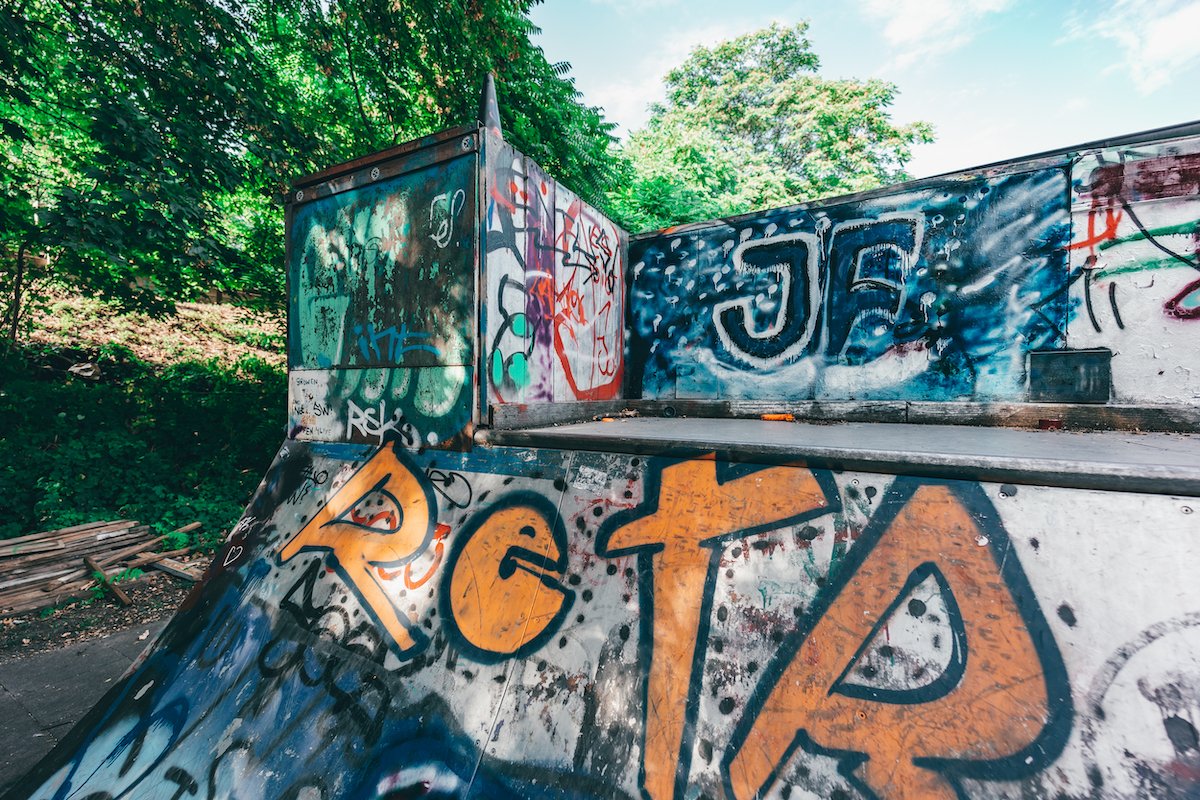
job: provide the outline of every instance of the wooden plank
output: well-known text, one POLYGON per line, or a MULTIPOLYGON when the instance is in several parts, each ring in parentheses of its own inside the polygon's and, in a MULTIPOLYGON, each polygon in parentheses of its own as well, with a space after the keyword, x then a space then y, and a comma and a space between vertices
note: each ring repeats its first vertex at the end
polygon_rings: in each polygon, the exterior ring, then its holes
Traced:
POLYGON ((146 551, 150 549, 167 538, 169 533, 140 543, 136 543, 117 552, 110 554, 98 560, 101 564, 106 566, 111 565, 120 560, 136 554, 142 551, 146 551))
POLYGON ((199 580, 199 575, 189 571, 186 565, 174 559, 167 558, 156 562, 151 565, 154 568, 176 577, 195 582, 199 580))
POLYGON ((50 594, 39 591, 31 591, 12 598, 7 598, 0 602, 0 613, 8 614, 17 614, 50 606, 55 605, 63 598, 73 596, 83 591, 95 582, 90 580, 61 585, 54 594, 50 594))
MULTIPOLYGON (((95 583, 91 579, 62 585, 52 594, 40 592, 29 592, 24 596, 12 599, 0 600, 0 614, 9 615, 17 615, 48 607, 87 599, 90 593, 86 590, 95 583)), ((153 576, 144 575, 138 578, 122 582, 122 586, 126 588, 148 583, 153 576)))
POLYGON ((98 521, 57 529, 29 534, 5 540, 5 544, 14 543, 22 543, 28 541, 33 541, 87 530, 87 529, 121 522, 136 525, 137 521, 127 520, 115 520, 111 521, 98 521))
POLYGON ((45 545, 59 544, 68 549, 73 547, 102 545, 106 541, 140 531, 149 530, 146 526, 125 527, 97 529, 101 532, 86 532, 65 536, 61 538, 7 548, 3 554, 5 565, 24 559, 29 559, 37 556, 44 557, 54 557, 52 552, 48 555, 43 551, 52 550, 45 545))
MULTIPOLYGON (((103 566, 108 567, 140 551, 148 549, 164 539, 167 535, 163 535, 156 538, 137 542, 121 550, 108 554, 96 560, 103 566)), ((53 578, 43 587, 43 591, 54 591, 59 585, 86 575, 87 571, 80 569, 75 569, 64 574, 59 573, 49 576, 42 576, 42 581, 47 577, 53 578)))
POLYGON ((101 585, 110 592, 124 605, 132 605, 132 601, 124 591, 114 583, 92 556, 85 556, 84 561, 93 572, 98 575, 98 579, 101 585))
POLYGON ((122 527, 136 527, 139 523, 135 520, 118 520, 97 522, 37 533, 5 540, 0 545, 0 557, 14 553, 21 552, 21 546, 30 543, 41 542, 53 539, 71 540, 97 533, 102 533, 106 529, 118 529, 122 527))
POLYGON ((156 554, 152 553, 140 552, 137 554, 138 558, 129 562, 125 568, 130 569, 141 568, 169 558, 172 559, 187 554, 192 550, 191 546, 180 549, 156 554))
POLYGON ((116 547, 145 536, 150 532, 148 526, 138 526, 138 527, 106 534, 106 538, 98 541, 88 539, 77 541, 64 541, 62 550, 55 550, 11 557, 0 563, 0 573, 5 573, 10 570, 25 566, 53 562, 63 558, 65 550, 66 558, 77 558, 87 553, 99 553, 111 550, 116 547))
POLYGON ((20 554, 35 553, 56 550, 61 550, 66 548, 66 544, 60 540, 51 540, 47 541, 32 542, 21 545, 15 545, 0 552, 0 557, 10 557, 20 554))
POLYGON ((11 578, 0 582, 0 590, 8 589, 33 583, 41 582, 76 571, 69 568, 46 573, 36 573, 29 575, 11 578))
POLYGON ((122 548, 118 550, 112 547, 69 548, 61 552, 56 552, 54 558, 22 563, 11 567, 0 572, 0 577, 14 576, 25 574, 47 573, 55 570, 64 565, 79 564, 83 556, 92 555, 101 560, 109 560, 113 554, 119 553, 130 554, 139 550, 147 549, 152 541, 146 534, 120 541, 122 548))

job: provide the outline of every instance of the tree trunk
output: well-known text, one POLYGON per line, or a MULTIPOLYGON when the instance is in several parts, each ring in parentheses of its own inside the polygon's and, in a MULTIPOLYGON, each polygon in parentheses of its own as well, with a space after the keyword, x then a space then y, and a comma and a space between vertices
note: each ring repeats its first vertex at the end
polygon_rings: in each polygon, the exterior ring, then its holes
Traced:
POLYGON ((16 339, 21 308, 21 295, 25 262, 25 243, 21 243, 18 250, 16 270, 16 277, 14 285, 12 302, 10 310, 11 324, 8 340, 10 348, 16 339))

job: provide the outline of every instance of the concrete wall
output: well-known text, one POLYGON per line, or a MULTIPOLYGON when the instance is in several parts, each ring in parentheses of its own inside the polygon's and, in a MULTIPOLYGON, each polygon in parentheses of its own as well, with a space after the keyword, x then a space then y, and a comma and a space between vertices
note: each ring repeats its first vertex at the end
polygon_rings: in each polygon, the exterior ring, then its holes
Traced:
POLYGON ((371 157, 369 166, 352 163, 289 197, 288 258, 290 297, 290 431, 300 440, 381 444, 392 433, 407 447, 465 448, 487 404, 610 400, 623 396, 627 234, 491 131, 473 128, 440 134, 402 152, 371 157))
POLYGON ((1071 304, 1074 311, 1067 336, 1073 347, 1111 347, 1115 402, 1152 404, 1195 404, 1200 402, 1200 348, 1195 347, 1200 314, 1200 139, 1089 153, 1074 166, 1072 218, 1075 232, 1071 252, 1071 304))
POLYGON ((490 133, 486 134, 485 304, 483 326, 486 403, 541 403, 615 399, 621 397, 623 379, 626 233, 564 186, 552 179, 533 161, 490 133))
POLYGON ((491 448, 455 453, 288 441, 200 589, 145 659, 12 797, 48 798, 574 798, 1032 798, 1190 797, 1200 790, 1200 678, 1200 582, 1195 580, 1197 500, 1165 496, 914 479, 901 476, 591 453, 491 448))
POLYGON ((1200 315, 1196 291, 1200 256, 1200 139, 1194 138, 1057 156, 991 170, 966 172, 871 193, 640 235, 631 242, 629 395, 649 399, 849 400, 858 399, 1027 401, 1031 398, 1028 355, 1032 350, 1111 349, 1111 402, 1145 405, 1196 405, 1200 350, 1190 345, 1190 321, 1200 315))
POLYGON ((289 431, 302 440, 382 443, 386 434, 395 433, 409 446, 455 446, 469 433, 475 417, 476 307, 475 279, 479 258, 477 211, 479 160, 476 133, 448 132, 357 171, 299 190, 288 196, 287 266, 289 279, 289 431))

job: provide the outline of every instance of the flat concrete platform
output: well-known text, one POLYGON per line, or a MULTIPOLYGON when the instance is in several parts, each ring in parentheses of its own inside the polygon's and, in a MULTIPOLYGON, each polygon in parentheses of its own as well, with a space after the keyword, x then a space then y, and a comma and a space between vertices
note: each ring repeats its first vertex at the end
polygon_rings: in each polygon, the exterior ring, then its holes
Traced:
POLYGON ((87 640, 66 648, 0 662, 0 796, 37 764, 105 694, 171 619, 167 618, 125 630, 108 637, 87 640))
POLYGON ((1200 496, 1200 434, 1045 431, 941 425, 873 423, 842 423, 832 424, 736 419, 678 418, 630 418, 516 430, 480 430, 474 439, 479 444, 621 452, 642 455, 662 455, 716 452, 733 460, 804 464, 812 467, 890 473, 941 478, 1190 496, 1200 496))

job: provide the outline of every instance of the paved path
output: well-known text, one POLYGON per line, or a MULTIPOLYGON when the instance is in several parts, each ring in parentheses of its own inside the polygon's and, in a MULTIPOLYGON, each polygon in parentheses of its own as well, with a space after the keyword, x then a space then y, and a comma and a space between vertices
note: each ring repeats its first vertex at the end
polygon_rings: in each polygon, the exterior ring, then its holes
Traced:
POLYGON ((168 617, 102 638, 88 640, 63 649, 15 659, 0 663, 0 796, 6 792, 68 733, 73 725, 107 692, 168 621, 168 617), (139 639, 146 630, 150 635, 139 639))

